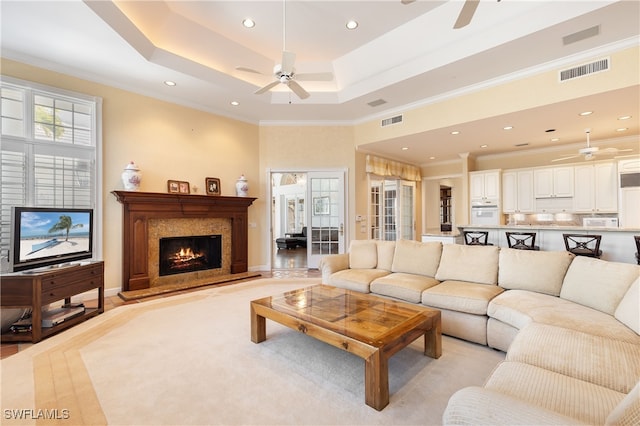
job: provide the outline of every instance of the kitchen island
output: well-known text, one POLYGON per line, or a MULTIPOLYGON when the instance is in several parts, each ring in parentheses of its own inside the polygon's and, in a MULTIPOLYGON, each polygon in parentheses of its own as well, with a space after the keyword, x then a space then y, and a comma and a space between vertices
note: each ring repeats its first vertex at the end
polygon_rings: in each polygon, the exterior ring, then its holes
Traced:
POLYGON ((421 242, 440 242, 444 244, 465 244, 462 236, 462 232, 456 229, 451 231, 442 231, 436 227, 431 229, 426 229, 422 235, 421 242))
POLYGON ((563 234, 567 233, 576 234, 595 234, 602 235, 600 249, 603 253, 601 259, 611 261, 637 264, 635 256, 636 250, 634 235, 640 235, 640 228, 601 228, 566 225, 546 225, 534 224, 526 225, 467 225, 457 226, 461 233, 465 231, 489 231, 488 242, 494 245, 502 247, 508 247, 507 239, 505 232, 536 232, 536 244, 541 250, 552 251, 565 251, 563 234))

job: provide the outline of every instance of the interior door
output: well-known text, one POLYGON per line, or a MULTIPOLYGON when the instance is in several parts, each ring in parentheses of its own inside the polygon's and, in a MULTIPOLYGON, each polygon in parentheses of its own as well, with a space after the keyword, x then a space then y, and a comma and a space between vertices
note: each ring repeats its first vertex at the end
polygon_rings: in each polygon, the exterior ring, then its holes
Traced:
POLYGON ((330 254, 345 253, 345 236, 346 232, 345 225, 346 210, 345 189, 345 176, 343 171, 337 172, 311 172, 307 173, 308 185, 308 199, 310 203, 307 213, 307 223, 309 224, 307 234, 307 268, 318 268, 321 257, 330 254))

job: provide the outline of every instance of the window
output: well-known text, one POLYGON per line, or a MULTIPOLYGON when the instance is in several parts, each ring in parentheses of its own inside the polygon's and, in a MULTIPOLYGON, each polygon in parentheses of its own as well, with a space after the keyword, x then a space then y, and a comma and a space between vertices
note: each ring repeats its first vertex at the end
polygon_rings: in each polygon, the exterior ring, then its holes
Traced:
POLYGON ((101 176, 100 145, 101 99, 2 76, 0 83, 0 131, 2 138, 0 149, 0 184, 2 192, 0 196, 1 234, 0 253, 3 258, 7 255, 10 241, 11 207, 24 205, 42 207, 64 207, 93 208, 95 217, 95 253, 100 254, 100 242, 99 223, 101 192, 99 176, 101 176))

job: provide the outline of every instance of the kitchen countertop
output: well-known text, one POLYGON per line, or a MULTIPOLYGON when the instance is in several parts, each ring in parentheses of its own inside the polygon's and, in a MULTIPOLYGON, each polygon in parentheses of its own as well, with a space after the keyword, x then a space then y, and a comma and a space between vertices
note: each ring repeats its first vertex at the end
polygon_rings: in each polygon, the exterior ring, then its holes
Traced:
POLYGON ((422 234, 423 236, 444 237, 457 237, 461 235, 461 232, 457 230, 447 231, 442 231, 438 228, 430 228, 425 230, 422 234))
POLYGON ((470 224, 466 225, 461 225, 457 227, 460 229, 510 229, 533 230, 557 230, 578 231, 601 232, 617 232, 640 233, 640 228, 616 228, 594 227, 588 227, 573 225, 561 225, 557 224, 549 225, 533 224, 511 225, 475 225, 470 224))

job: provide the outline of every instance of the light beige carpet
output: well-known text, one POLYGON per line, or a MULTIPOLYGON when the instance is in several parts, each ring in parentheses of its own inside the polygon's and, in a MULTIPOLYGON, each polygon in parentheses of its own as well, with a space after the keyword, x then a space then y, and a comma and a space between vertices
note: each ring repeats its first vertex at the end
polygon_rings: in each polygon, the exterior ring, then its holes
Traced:
POLYGON ((267 320, 267 340, 259 345, 250 341, 249 300, 316 283, 313 279, 284 280, 260 279, 248 282, 119 307, 1 361, 2 424, 45 424, 44 418, 54 417, 53 422, 68 425, 92 424, 133 425, 179 424, 334 425, 439 424, 448 399, 456 390, 469 385, 481 385, 505 354, 443 335, 443 355, 438 361, 424 356, 422 338, 392 357, 389 364, 390 403, 381 413, 364 404, 364 364, 360 358, 267 320))

